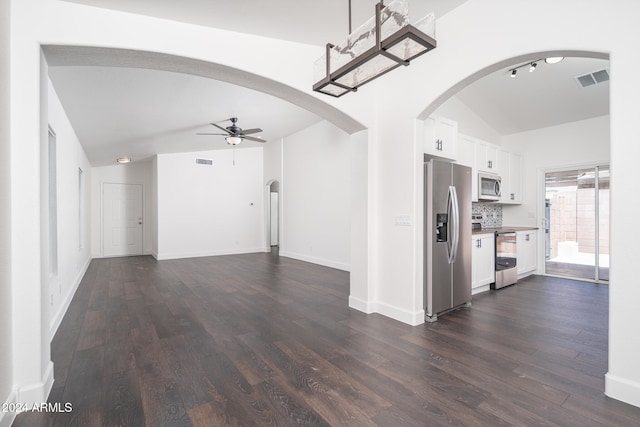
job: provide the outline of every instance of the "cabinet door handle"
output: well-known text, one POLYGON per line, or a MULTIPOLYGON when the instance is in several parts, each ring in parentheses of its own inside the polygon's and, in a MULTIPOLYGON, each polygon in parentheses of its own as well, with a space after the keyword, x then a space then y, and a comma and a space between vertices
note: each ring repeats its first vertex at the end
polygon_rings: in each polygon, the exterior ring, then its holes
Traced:
POLYGON ((510 195, 510 199, 513 200, 515 200, 515 193, 511 193, 510 195))
POLYGON ((530 241, 530 236, 531 235, 527 234, 525 236, 525 241, 530 241))

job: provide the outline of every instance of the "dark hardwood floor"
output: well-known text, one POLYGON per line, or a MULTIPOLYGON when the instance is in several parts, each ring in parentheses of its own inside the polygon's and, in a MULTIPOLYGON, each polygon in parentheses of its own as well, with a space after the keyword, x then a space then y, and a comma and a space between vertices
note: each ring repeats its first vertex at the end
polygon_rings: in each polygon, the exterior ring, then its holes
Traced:
POLYGON ((379 315, 367 315, 348 308, 348 273, 269 254, 252 254, 157 262, 151 256, 93 260, 51 345, 56 377, 49 401, 73 404, 71 413, 21 413, 13 426, 260 426, 264 425, 399 426, 640 426, 640 409, 608 398, 603 394, 607 360, 607 328, 608 286, 534 276, 510 287, 476 296, 471 307, 441 316, 436 323, 412 327, 379 315))

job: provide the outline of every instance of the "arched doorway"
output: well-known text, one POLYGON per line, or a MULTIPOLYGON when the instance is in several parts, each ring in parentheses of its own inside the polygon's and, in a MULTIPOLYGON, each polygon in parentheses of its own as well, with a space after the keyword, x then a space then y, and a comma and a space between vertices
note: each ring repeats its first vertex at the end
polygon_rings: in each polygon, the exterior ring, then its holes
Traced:
POLYGON ((266 184, 265 191, 265 209, 266 251, 277 254, 279 249, 280 243, 280 183, 276 180, 271 180, 266 184))

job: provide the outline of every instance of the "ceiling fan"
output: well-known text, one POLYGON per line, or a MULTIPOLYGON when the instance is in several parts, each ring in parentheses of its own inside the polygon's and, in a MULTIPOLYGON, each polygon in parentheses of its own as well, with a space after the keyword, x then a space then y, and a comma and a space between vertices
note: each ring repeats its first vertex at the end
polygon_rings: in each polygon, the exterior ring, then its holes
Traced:
POLYGON ((264 143, 268 142, 262 138, 249 136, 248 135, 262 132, 261 128, 255 128, 244 130, 236 125, 238 118, 233 117, 216 123, 209 123, 213 126, 225 132, 226 133, 198 133, 198 135, 217 135, 224 136, 227 143, 234 146, 237 145, 245 139, 251 141, 264 143), (217 123, 221 123, 227 121, 231 121, 231 125, 226 127, 219 126, 217 123))

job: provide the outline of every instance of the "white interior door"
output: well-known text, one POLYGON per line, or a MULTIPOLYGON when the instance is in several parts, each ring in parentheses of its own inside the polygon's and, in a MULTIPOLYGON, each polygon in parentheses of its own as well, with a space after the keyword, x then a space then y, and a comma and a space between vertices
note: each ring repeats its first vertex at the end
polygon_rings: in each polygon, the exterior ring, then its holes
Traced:
POLYGON ((119 184, 103 183, 103 256, 119 256, 142 255, 143 251, 142 243, 143 237, 142 185, 136 184, 119 184))
POLYGON ((278 200, 279 193, 271 192, 270 195, 270 246, 278 246, 278 225, 279 221, 278 212, 278 200))

